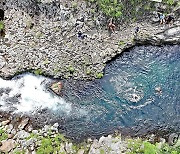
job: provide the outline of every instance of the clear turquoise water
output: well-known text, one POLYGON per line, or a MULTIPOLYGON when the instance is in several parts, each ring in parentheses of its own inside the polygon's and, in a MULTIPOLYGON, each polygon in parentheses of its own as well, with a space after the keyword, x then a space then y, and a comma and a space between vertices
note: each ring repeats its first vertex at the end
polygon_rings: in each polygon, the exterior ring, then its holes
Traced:
POLYGON ((66 89, 66 100, 73 102, 75 107, 74 112, 71 116, 65 118, 61 131, 65 133, 66 135, 75 139, 81 139, 88 136, 92 136, 96 137, 101 135, 105 135, 119 129, 125 134, 138 135, 144 135, 149 133, 174 132, 178 132, 180 127, 180 51, 180 46, 164 46, 163 47, 145 46, 136 47, 124 53, 108 64, 105 70, 105 76, 99 80, 86 82, 80 81, 65 81, 66 89), (155 88, 161 86, 162 94, 156 92, 155 88), (83 114, 77 114, 80 108, 87 112, 83 114), (137 101, 132 99, 133 95, 137 96, 137 101))
POLYGON ((91 81, 63 80, 62 96, 57 96, 49 91, 46 86, 49 82, 53 82, 55 80, 40 76, 35 76, 31 74, 25 74, 15 77, 12 81, 7 81, 0 78, 0 111, 10 112, 10 113, 30 116, 33 120, 33 125, 41 125, 58 122, 60 126, 59 128, 62 133, 76 141, 80 141, 88 137, 98 137, 112 133, 116 130, 118 130, 125 135, 137 136, 146 135, 151 133, 155 133, 161 136, 174 132, 179 133, 180 127, 180 45, 176 45, 172 46, 164 46, 160 47, 148 46, 142 46, 133 48, 128 51, 126 51, 115 59, 108 63, 104 71, 105 75, 102 79, 91 81), (154 90, 158 87, 161 87, 162 93, 158 93, 154 90))

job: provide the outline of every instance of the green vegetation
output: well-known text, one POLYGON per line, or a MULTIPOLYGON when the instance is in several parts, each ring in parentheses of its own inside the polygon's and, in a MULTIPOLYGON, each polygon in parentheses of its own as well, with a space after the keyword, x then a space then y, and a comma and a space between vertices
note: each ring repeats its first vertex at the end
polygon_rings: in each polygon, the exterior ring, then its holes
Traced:
POLYGON ((122 12, 123 4, 121 3, 117 0, 88 0, 88 1, 93 3, 97 3, 98 7, 102 10, 104 14, 110 17, 114 17, 119 18, 122 14, 122 12))
POLYGON ((119 41, 118 45, 120 46, 125 45, 125 43, 122 39, 121 41, 119 41))
POLYGON ((25 150, 23 150, 19 151, 21 150, 17 150, 13 153, 16 154, 25 154, 26 153, 25 150))
POLYGON ((102 72, 96 74, 96 78, 100 79, 104 76, 102 72))
POLYGON ((91 3, 95 3, 100 10, 108 17, 112 17, 117 19, 120 18, 124 20, 125 19, 129 21, 129 20, 134 18, 136 17, 138 18, 139 16, 144 14, 153 9, 154 3, 149 1, 137 0, 128 0, 130 1, 124 0, 120 0, 122 1, 116 0, 86 0, 89 1, 91 3))
POLYGON ((74 67, 70 66, 69 65, 68 70, 70 73, 74 73, 75 70, 74 67))
POLYGON ((169 146, 168 144, 164 143, 159 143, 153 144, 147 141, 143 141, 140 139, 130 139, 128 142, 128 149, 131 151, 126 153, 129 154, 179 154, 180 152, 180 146, 175 145, 173 146, 169 146))
MULTIPOLYGON (((48 134, 46 137, 38 136, 35 137, 39 140, 40 144, 41 145, 38 145, 36 153, 39 154, 52 154, 50 153, 54 154, 58 153, 63 154, 64 152, 64 146, 63 148, 62 144, 69 143, 68 141, 69 140, 65 138, 64 135, 60 134, 56 134, 56 135, 52 137, 52 133, 49 129, 48 134), (61 151, 63 152, 60 152, 61 151)), ((73 153, 78 153, 76 152, 80 149, 84 149, 86 152, 87 150, 83 145, 79 144, 75 145, 77 144, 72 144, 72 147, 73 153)))
POLYGON ((4 22, 2 21, 0 21, 0 31, 3 31, 5 28, 4 22))
POLYGON ((43 62, 44 65, 46 65, 50 63, 51 62, 47 59, 46 58, 43 62))
POLYGON ((100 152, 100 154, 105 154, 104 148, 103 150, 101 147, 100 152))
POLYGON ((38 70, 34 70, 33 73, 36 75, 42 75, 43 73, 42 69, 36 69, 38 70))
POLYGON ((78 4, 76 2, 72 2, 72 7, 75 9, 77 9, 78 4))
POLYGON ((26 140, 28 140, 32 138, 38 138, 39 137, 38 134, 31 133, 29 137, 26 138, 26 140))
POLYGON ((165 3, 169 5, 172 5, 176 2, 173 0, 164 0, 165 3))
POLYGON ((60 145, 66 141, 67 141, 62 134, 58 134, 54 136, 56 137, 51 137, 52 132, 50 131, 49 130, 48 135, 47 137, 41 137, 37 135, 34 136, 33 134, 33 137, 41 139, 40 140, 40 144, 37 149, 37 154, 44 154, 57 153, 59 152, 61 147, 60 145))
POLYGON ((36 35, 37 40, 38 39, 42 37, 43 35, 43 33, 41 32, 37 32, 36 35))
POLYGON ((97 2, 99 6, 102 10, 107 16, 119 18, 121 15, 122 17, 122 12, 123 4, 119 2, 117 1, 119 0, 98 0, 97 2))
POLYGON ((90 75, 91 74, 91 70, 87 70, 86 73, 88 75, 90 75))
POLYGON ((8 138, 8 134, 1 128, 0 129, 0 141, 5 140, 8 138))

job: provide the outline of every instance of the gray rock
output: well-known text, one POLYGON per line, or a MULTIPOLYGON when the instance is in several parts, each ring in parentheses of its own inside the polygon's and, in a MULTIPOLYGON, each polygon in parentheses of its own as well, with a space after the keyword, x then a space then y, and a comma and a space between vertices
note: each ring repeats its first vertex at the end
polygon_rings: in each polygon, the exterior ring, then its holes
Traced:
POLYGON ((22 130, 18 132, 17 133, 14 137, 15 138, 24 139, 30 136, 31 135, 27 132, 23 130, 22 130))
POLYGON ((65 145, 65 149, 67 153, 73 154, 72 144, 73 145, 72 143, 67 143, 66 141, 65 145))
POLYGON ((37 134, 38 134, 38 130, 32 130, 32 133, 37 134))
POLYGON ((59 126, 58 122, 57 124, 56 122, 53 126, 53 127, 58 128, 59 126))
POLYGON ((7 125, 6 129, 7 131, 7 133, 11 133, 12 129, 13 131, 13 126, 14 125, 11 124, 7 125))
POLYGON ((173 27, 175 28, 171 28, 166 31, 165 30, 165 35, 170 36, 179 35, 180 37, 180 27, 173 27))
POLYGON ((28 124, 29 120, 29 118, 24 118, 26 119, 23 119, 20 123, 18 127, 20 130, 24 129, 24 127, 28 124))
POLYGON ((83 149, 79 149, 81 150, 78 150, 77 154, 84 154, 85 150, 83 149))

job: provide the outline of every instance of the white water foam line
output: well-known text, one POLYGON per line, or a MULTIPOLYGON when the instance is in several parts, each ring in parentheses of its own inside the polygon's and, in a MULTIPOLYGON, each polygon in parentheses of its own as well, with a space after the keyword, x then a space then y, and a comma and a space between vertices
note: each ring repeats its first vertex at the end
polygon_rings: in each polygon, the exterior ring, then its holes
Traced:
POLYGON ((63 112, 64 113, 68 114, 70 113, 72 109, 71 104, 66 102, 63 98, 54 95, 48 91, 47 90, 45 86, 49 81, 47 78, 40 76, 39 77, 29 74, 27 74, 15 80, 4 80, 0 78, 0 89, 8 89, 12 90, 8 93, 4 92, 1 93, 0 97, 0 101, 1 109, 6 110, 8 110, 8 106, 10 105, 16 109, 14 112, 33 112, 39 109, 45 109, 47 108, 53 110, 59 110, 63 112), (7 99, 11 97, 11 98, 19 96, 18 99, 18 103, 17 101, 12 103, 13 104, 8 103, 7 99))

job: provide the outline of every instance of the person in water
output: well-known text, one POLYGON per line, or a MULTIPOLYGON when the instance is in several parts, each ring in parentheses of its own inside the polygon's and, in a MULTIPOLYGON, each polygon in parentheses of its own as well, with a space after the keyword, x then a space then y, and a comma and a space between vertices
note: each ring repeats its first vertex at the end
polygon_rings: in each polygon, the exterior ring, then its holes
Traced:
POLYGON ((162 90, 161 87, 156 87, 155 89, 156 93, 161 94, 162 94, 162 90))

